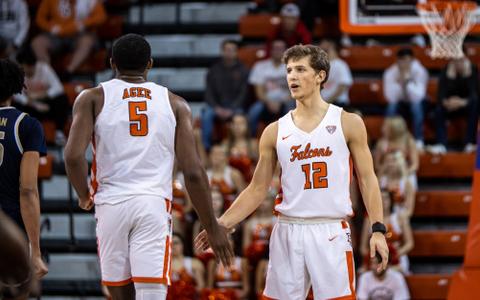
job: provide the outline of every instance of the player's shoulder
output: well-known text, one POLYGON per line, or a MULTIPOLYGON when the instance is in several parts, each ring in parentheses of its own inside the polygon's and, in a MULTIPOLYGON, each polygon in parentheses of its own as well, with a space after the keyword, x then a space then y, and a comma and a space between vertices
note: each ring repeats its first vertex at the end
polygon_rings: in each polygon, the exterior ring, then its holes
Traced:
POLYGON ((341 116, 341 121, 343 129, 344 132, 346 137, 358 134, 360 134, 366 131, 365 125, 363 120, 361 116, 359 114, 350 112, 343 110, 341 116))
POLYGON ((274 122, 269 124, 264 130, 261 136, 260 141, 261 146, 264 145, 274 146, 275 147, 277 141, 278 129, 279 129, 278 120, 274 122))
POLYGON ((191 115, 191 111, 187 101, 182 97, 173 93, 170 91, 168 91, 168 96, 171 107, 174 114, 177 119, 182 114, 190 116, 191 115))

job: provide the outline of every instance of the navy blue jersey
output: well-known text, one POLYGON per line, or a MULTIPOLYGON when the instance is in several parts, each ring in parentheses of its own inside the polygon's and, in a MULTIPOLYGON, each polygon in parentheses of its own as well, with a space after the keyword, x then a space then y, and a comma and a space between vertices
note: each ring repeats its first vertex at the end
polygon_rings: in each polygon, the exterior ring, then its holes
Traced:
POLYGON ((46 155, 46 147, 44 135, 41 124, 37 120, 18 110, 12 107, 0 107, 0 208, 22 228, 24 228, 20 210, 20 167, 23 153, 29 151, 35 151, 40 153, 40 157, 46 155))

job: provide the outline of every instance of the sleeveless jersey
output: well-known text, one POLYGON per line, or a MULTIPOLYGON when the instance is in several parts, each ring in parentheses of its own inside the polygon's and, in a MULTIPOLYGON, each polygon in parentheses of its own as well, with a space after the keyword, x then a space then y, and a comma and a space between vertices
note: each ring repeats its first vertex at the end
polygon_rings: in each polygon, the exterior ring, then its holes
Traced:
POLYGON ((108 203, 113 204, 143 195, 151 195, 172 200, 172 181, 176 120, 170 104, 167 88, 151 82, 139 83, 129 83, 116 78, 101 84, 104 94, 104 104, 102 110, 96 119, 92 143, 94 155, 92 167, 91 194, 96 204, 108 203))
POLYGON ((352 214, 352 209, 349 192, 351 172, 350 152, 346 143, 341 124, 342 108, 330 104, 324 118, 316 128, 308 134, 294 125, 291 111, 278 121, 277 154, 281 167, 281 176, 282 198, 280 203, 276 205, 275 210, 286 216, 304 218, 320 217, 329 218, 344 218, 352 214))
POLYGON ((24 229, 23 220, 21 216, 20 205, 20 170, 23 154, 30 151, 39 152, 40 156, 45 156, 47 151, 42 126, 36 119, 12 107, 0 107, 0 209, 18 224, 20 228, 24 229))

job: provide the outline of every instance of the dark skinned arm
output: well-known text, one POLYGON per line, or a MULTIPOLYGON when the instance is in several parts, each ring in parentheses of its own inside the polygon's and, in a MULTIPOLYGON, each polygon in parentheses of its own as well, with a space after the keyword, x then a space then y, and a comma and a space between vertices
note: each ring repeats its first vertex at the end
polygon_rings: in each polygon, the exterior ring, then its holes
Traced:
POLYGON ((171 105, 177 121, 176 127, 175 148, 178 164, 184 175, 186 188, 191 199, 191 201, 203 227, 207 232, 211 248, 216 254, 217 260, 221 260, 224 266, 229 266, 234 255, 227 236, 227 229, 219 225, 214 215, 212 206, 211 193, 208 178, 196 151, 195 139, 193 131, 191 111, 186 101, 182 98, 170 92, 169 96, 171 105))

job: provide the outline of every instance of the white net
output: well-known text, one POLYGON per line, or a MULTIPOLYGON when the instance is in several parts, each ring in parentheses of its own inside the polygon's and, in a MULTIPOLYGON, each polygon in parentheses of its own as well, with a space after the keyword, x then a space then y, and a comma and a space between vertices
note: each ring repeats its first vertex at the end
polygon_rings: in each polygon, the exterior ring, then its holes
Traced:
POLYGON ((418 6, 417 11, 421 18, 423 25, 429 34, 432 47, 430 55, 433 58, 459 58, 464 56, 462 48, 463 42, 467 34, 474 24, 475 20, 474 10, 475 6, 472 2, 433 2, 426 5, 418 6))

